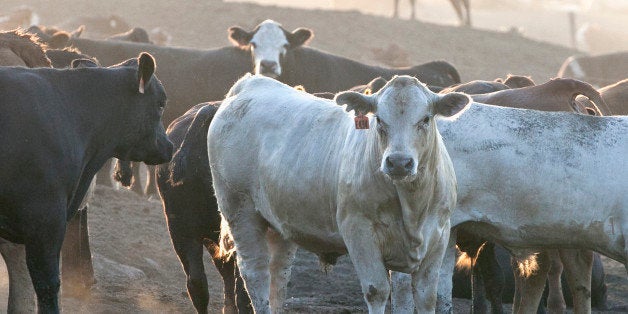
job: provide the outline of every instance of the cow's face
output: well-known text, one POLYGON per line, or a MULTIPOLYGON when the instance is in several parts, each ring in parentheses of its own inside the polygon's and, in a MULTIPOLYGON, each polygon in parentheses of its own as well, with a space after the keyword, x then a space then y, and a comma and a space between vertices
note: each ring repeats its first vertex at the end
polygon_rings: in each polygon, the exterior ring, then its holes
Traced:
POLYGON ((270 20, 266 20, 257 26, 252 32, 248 32, 239 27, 231 27, 229 30, 229 39, 236 45, 244 49, 250 49, 252 55, 254 66, 254 73, 276 78, 282 74, 282 66, 281 61, 289 50, 304 45, 312 36, 312 31, 307 29, 300 28, 293 31, 292 33, 287 31, 277 22, 270 20))
POLYGON ((130 88, 124 92, 131 94, 124 99, 133 99, 130 103, 126 104, 122 119, 126 121, 125 133, 120 138, 113 157, 124 160, 141 161, 147 164, 157 164, 168 162, 172 157, 173 145, 168 139, 162 121, 162 116, 166 103, 166 94, 161 82, 154 76, 155 62, 152 56, 147 53, 143 53, 137 58, 113 67, 126 67, 131 68, 129 82, 130 88))
POLYGON ((408 76, 396 76, 378 92, 372 95, 365 95, 354 92, 344 92, 336 95, 336 102, 341 105, 347 103, 347 110, 355 110, 363 113, 370 112, 375 113, 375 123, 370 127, 376 130, 381 152, 382 152, 380 170, 393 180, 411 181, 415 178, 421 165, 429 162, 430 150, 437 148, 438 132, 436 128, 435 115, 450 117, 460 112, 471 101, 467 95, 459 93, 450 93, 446 95, 440 95, 432 92, 415 78, 408 76))

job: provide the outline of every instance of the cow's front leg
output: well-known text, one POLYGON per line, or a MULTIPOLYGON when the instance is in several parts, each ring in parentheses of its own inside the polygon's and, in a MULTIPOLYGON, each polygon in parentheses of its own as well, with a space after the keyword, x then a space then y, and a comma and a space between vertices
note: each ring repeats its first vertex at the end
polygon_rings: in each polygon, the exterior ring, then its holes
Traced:
POLYGON ((420 265, 418 270, 412 273, 412 285, 415 308, 418 313, 435 313, 437 300, 438 284, 440 270, 447 246, 450 232, 450 225, 448 220, 443 229, 439 228, 433 231, 434 241, 430 244, 423 244, 426 246, 431 246, 420 265))
POLYGON ((456 260, 456 231, 452 229, 445 252, 439 274, 436 312, 443 314, 453 313, 453 304, 452 295, 453 283, 452 279, 456 260))
POLYGON ((359 279, 364 297, 368 307, 369 313, 384 313, 387 301, 390 294, 390 286, 388 274, 383 262, 382 253, 380 248, 377 244, 376 234, 373 229, 371 221, 358 217, 353 218, 346 218, 340 226, 340 230, 346 245, 351 260, 354 266, 359 279))
POLYGON ((25 250, 24 245, 12 243, 0 238, 0 252, 5 262, 8 273, 9 283, 8 313, 30 313, 35 311, 35 293, 28 270, 26 266, 25 250))
POLYGON ((593 262, 593 252, 589 250, 565 249, 559 249, 560 258, 563 263, 566 277, 572 294, 573 306, 574 313, 591 313, 591 278, 593 262))

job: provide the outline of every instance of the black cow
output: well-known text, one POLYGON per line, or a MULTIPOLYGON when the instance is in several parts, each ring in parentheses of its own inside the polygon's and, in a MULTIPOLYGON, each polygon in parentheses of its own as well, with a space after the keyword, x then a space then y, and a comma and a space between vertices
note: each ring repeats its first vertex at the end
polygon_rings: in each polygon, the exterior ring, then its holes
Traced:
POLYGON ((113 157, 155 164, 166 162, 172 157, 172 144, 167 138, 161 120, 166 100, 165 92, 159 80, 154 77, 155 61, 151 55, 142 52, 139 57, 108 68, 99 68, 89 60, 76 60, 73 65, 85 64, 77 69, 32 69, 9 67, 0 69, 0 134, 1 158, 0 175, 6 184, 0 185, 0 237, 12 242, 25 245, 27 264, 37 296, 39 313, 59 313, 58 299, 59 281, 59 256, 67 222, 76 213, 93 177, 106 160, 113 157))
POLYGON ((189 295, 198 313, 206 313, 208 304, 208 286, 203 264, 203 245, 207 249, 223 279, 225 295, 223 313, 251 312, 250 303, 241 279, 237 283, 238 296, 236 302, 236 271, 235 258, 224 260, 219 255, 219 238, 221 227, 221 219, 213 192, 207 150, 206 136, 208 128, 220 102, 198 104, 171 123, 167 131, 170 140, 174 143, 176 151, 171 162, 157 166, 157 184, 164 208, 169 230, 174 248, 181 262, 187 277, 187 287, 189 295))

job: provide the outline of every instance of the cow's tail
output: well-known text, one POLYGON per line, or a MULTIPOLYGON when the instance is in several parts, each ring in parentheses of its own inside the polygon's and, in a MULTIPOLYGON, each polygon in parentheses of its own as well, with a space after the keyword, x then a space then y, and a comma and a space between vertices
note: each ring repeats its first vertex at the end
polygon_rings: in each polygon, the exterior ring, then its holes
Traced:
POLYGON ((235 257, 236 249, 231 234, 230 229, 225 219, 221 216, 221 222, 219 242, 217 246, 211 239, 204 239, 204 244, 212 256, 213 259, 220 259, 226 262, 230 260, 235 257))
MULTIPOLYGON (((209 104, 198 110, 193 119, 179 148, 175 153, 169 166, 169 174, 168 183, 173 186, 176 186, 184 183, 185 178, 196 177, 201 177, 210 181, 211 175, 209 169, 209 165, 206 140, 209 125, 218 107, 218 104, 209 104)), ((208 182, 210 187, 212 182, 208 182)))
POLYGON ((456 262, 455 269, 469 273, 472 267, 473 262, 473 258, 465 252, 461 252, 461 253, 458 257, 456 262))
POLYGON ((517 264, 519 276, 525 278, 529 277, 534 274, 539 270, 539 267, 537 259, 537 254, 532 254, 524 258, 517 257, 513 257, 517 264))

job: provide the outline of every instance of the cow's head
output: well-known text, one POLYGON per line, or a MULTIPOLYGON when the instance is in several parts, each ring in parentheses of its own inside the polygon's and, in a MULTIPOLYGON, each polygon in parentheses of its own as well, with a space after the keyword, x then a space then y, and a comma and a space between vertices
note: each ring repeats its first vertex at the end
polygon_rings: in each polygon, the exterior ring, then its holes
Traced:
POLYGON ((370 95, 349 91, 340 93, 335 97, 337 104, 341 105, 346 104, 346 110, 364 113, 370 112, 375 115, 375 123, 370 127, 376 129, 381 155, 380 170, 389 177, 394 180, 412 181, 417 175, 419 167, 430 162, 429 156, 433 156, 434 149, 438 149, 439 134, 436 128, 435 116, 451 117, 461 112, 471 100, 467 95, 460 93, 452 93, 441 95, 432 92, 422 83, 412 76, 395 76, 377 93, 370 95))
MULTIPOLYGON (((119 136, 117 146, 114 152, 114 157, 124 160, 141 161, 150 164, 160 164, 170 160, 173 152, 173 145, 168 139, 161 119, 166 103, 166 96, 165 91, 161 83, 154 75, 156 65, 153 57, 147 53, 141 53, 138 58, 129 60, 109 68, 117 68, 128 73, 126 80, 120 83, 126 86, 120 91, 120 95, 113 95, 112 100, 121 102, 118 118, 124 121, 119 131, 124 133, 119 136)), ((81 64, 86 65, 82 62, 72 62, 76 66, 81 64)))
POLYGON ((279 23, 271 20, 266 20, 257 26, 253 31, 249 32, 241 28, 236 26, 229 28, 229 38, 235 45, 244 49, 250 49, 253 58, 255 74, 259 74, 271 77, 276 78, 282 74, 282 67, 281 60, 289 50, 299 47, 306 43, 314 35, 311 30, 303 28, 299 28, 291 32, 286 31, 279 23))

